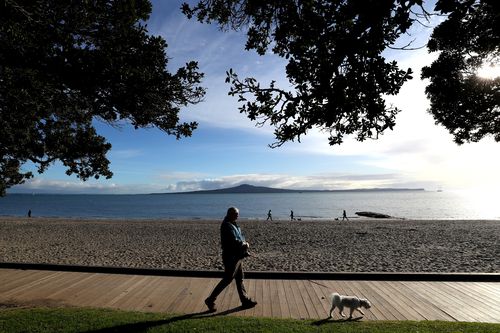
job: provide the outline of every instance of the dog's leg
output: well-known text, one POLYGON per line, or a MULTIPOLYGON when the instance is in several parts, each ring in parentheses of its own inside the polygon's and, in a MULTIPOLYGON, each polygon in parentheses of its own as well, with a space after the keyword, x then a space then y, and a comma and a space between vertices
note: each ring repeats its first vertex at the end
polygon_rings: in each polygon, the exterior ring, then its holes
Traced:
POLYGON ((352 315, 355 309, 351 308, 350 309, 349 319, 352 319, 352 315))
POLYGON ((336 306, 332 304, 332 306, 329 313, 329 317, 327 318, 332 318, 332 312, 334 311, 335 307, 336 306))
POLYGON ((356 310, 360 312, 363 316, 365 315, 363 311, 361 309, 357 308, 356 310))
POLYGON ((345 314, 343 312, 343 305, 339 305, 340 316, 341 315, 343 317, 345 317, 345 314))

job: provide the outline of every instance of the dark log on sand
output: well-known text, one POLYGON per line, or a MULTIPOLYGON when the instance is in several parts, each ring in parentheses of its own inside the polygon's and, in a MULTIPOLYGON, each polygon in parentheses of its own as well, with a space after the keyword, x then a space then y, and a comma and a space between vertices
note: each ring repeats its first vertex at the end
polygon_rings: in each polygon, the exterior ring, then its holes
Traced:
POLYGON ((356 212, 355 214, 359 216, 369 217, 374 218, 391 218, 391 216, 389 215, 384 214, 380 213, 372 212, 356 212))

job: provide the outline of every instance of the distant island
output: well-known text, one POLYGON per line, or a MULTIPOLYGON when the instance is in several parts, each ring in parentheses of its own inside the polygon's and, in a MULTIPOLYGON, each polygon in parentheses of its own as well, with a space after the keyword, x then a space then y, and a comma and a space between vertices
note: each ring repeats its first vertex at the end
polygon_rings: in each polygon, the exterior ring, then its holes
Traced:
POLYGON ((364 192, 387 191, 423 191, 426 189, 420 188, 411 189, 409 188, 380 188, 358 189, 330 190, 300 190, 284 189, 250 185, 248 184, 243 184, 238 186, 227 188, 211 190, 203 190, 183 192, 159 193, 151 193, 156 195, 163 194, 226 194, 249 193, 293 193, 336 192, 364 192))

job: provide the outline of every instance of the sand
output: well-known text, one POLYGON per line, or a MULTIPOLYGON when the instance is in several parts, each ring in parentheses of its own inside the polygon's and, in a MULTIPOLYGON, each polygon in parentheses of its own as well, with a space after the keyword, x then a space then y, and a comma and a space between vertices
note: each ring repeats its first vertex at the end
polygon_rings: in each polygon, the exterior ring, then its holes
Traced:
MULTIPOLYGON (((449 220, 433 221, 352 219, 348 222, 332 221, 240 221, 243 232, 251 245, 251 256, 244 261, 245 270, 260 271, 354 272, 465 272, 500 273, 500 221, 463 221, 449 220)), ((96 220, 41 218, 22 218, 0 217, 0 262, 45 263, 102 266, 208 270, 222 270, 222 262, 220 257, 219 234, 220 221, 198 220, 96 220)))

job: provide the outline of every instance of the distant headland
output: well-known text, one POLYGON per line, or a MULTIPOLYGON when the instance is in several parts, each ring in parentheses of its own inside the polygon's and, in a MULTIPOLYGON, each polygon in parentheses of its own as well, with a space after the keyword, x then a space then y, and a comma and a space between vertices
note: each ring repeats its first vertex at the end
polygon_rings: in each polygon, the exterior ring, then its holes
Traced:
POLYGON ((379 188, 357 189, 329 190, 299 190, 287 189, 275 188, 260 186, 255 186, 247 184, 244 184, 233 187, 211 190, 203 190, 183 192, 157 193, 151 193, 156 195, 163 194, 223 194, 252 193, 307 193, 322 192, 326 193, 331 192, 361 192, 392 191, 423 191, 426 189, 420 188, 379 188))

